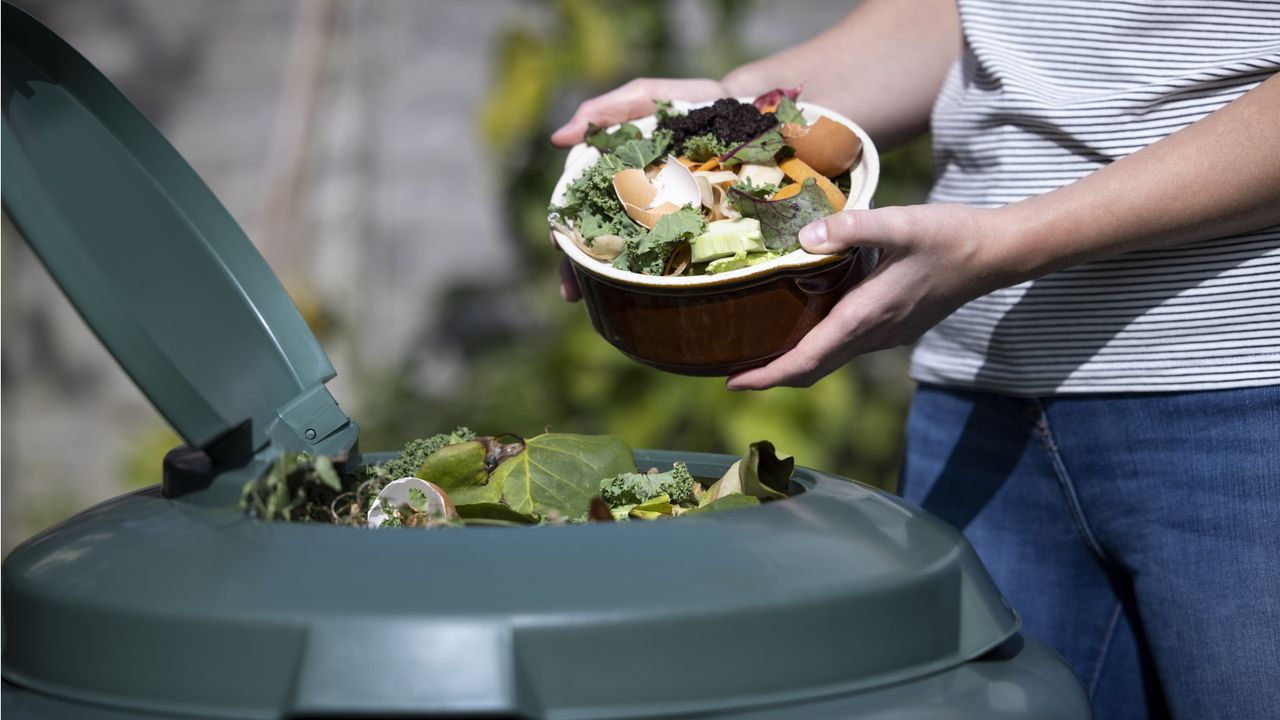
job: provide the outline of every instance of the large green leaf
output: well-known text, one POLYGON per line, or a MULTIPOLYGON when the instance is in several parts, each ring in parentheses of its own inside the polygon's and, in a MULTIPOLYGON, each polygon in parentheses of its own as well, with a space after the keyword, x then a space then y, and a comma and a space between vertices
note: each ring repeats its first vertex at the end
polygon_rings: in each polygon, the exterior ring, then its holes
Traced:
POLYGON ((563 516, 576 517, 586 512, 592 497, 597 494, 601 479, 635 470, 633 451, 626 442, 615 436, 547 433, 528 440, 524 451, 500 464, 491 476, 489 485, 501 488, 501 495, 506 504, 518 512, 544 516, 553 511, 563 516))

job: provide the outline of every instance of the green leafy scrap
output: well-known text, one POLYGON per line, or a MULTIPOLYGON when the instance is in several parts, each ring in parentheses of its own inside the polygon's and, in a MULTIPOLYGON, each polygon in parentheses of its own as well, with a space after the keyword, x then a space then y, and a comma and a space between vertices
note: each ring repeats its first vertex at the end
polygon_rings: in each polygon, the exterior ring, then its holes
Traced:
POLYGON ((642 169, 666 154, 667 150, 672 146, 673 134, 667 130, 657 130, 647 139, 643 138, 631 140, 620 145, 611 152, 609 157, 616 157, 627 168, 635 168, 642 169))
POLYGON ((408 490, 407 497, 409 506, 414 510, 418 512, 426 512, 428 505, 428 499, 426 495, 420 488, 415 487, 408 490))
POLYGON ((693 136, 685 139, 680 151, 691 160, 701 163, 726 153, 730 148, 712 133, 693 136))
POLYGON ((759 219, 765 247, 782 255, 799 247, 798 233, 805 225, 835 212, 826 196, 812 178, 805 178, 798 194, 782 200, 765 200, 735 188, 730 188, 729 195, 731 204, 745 216, 759 219))
POLYGON ((678 246, 705 232, 708 223, 698 210, 687 206, 675 212, 662 216, 649 231, 640 237, 627 239, 624 250, 613 262, 614 266, 624 270, 651 275, 663 275, 667 259, 678 246))
POLYGON ((611 508, 645 503, 656 497, 664 497, 677 504, 692 504, 696 502, 695 489, 695 480, 684 463, 675 462, 671 471, 663 473, 642 473, 628 472, 600 481, 600 494, 611 508))
POLYGON ((630 168, 642 169, 666 153, 671 146, 672 134, 668 131, 656 131, 652 137, 627 140, 602 157, 566 187, 564 206, 548 208, 551 214, 572 222, 588 242, 602 234, 611 234, 626 238, 639 237, 645 229, 633 221, 625 212, 612 186, 613 177, 619 171, 630 168))
POLYGON ((802 113, 791 98, 784 96, 780 99, 777 107, 774 112, 780 124, 797 124, 803 126, 807 126, 807 122, 802 113))
POLYGON ((758 199, 766 199, 777 191, 780 187, 776 184, 770 183, 755 184, 752 178, 748 176, 731 186, 732 189, 758 199))
POLYGON ((477 436, 468 428, 459 426, 453 432, 437 434, 426 438, 415 439, 408 442, 397 457, 387 462, 366 467, 365 472, 367 476, 383 478, 388 481, 413 476, 415 472, 428 457, 445 446, 469 441, 477 436))
POLYGON ((650 520, 674 516, 675 506, 671 498, 666 495, 659 495, 642 503, 633 506, 629 511, 629 516, 644 520, 650 520))
POLYGON ((341 476, 332 459, 325 456, 313 456, 305 452, 285 452, 277 456, 262 475, 246 483, 242 489, 240 505, 247 513, 264 520, 299 521, 330 520, 329 503, 342 492, 343 485, 341 476))
POLYGON ((786 144, 779 129, 775 127, 762 133, 756 137, 731 150, 720 158, 721 165, 728 167, 744 163, 765 164, 772 162, 786 144))
POLYGON ((589 123, 584 139, 585 143, 598 149, 603 153, 610 153, 626 142, 642 138, 642 133, 638 127, 630 123, 624 123, 612 132, 608 131, 604 128, 593 123, 589 123))

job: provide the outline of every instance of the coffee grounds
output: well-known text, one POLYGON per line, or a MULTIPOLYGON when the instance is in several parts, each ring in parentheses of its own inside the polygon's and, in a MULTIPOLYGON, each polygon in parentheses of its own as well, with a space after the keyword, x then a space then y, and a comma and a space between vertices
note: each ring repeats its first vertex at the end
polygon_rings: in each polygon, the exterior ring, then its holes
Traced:
POLYGON ((669 117, 658 123, 658 128, 672 130, 675 154, 682 153, 685 140, 691 137, 711 133, 724 144, 731 147, 739 145, 776 126, 778 122, 774 113, 762 113, 752 104, 740 102, 731 98, 719 99, 712 105, 691 110, 687 114, 669 117))

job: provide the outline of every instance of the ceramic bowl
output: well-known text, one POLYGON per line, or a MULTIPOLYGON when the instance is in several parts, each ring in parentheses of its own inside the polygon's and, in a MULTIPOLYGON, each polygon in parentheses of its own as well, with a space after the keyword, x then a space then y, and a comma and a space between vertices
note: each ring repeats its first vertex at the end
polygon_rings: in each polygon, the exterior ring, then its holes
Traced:
MULTIPOLYGON (((875 252, 859 249, 836 255, 816 255, 800 249, 767 263, 714 275, 678 277, 652 276, 621 270, 590 257, 567 235, 552 228, 551 239, 571 261, 592 325, 601 336, 633 359, 665 371, 689 375, 722 376, 763 365, 794 347, 830 310, 839 299, 874 268, 875 252)), ((851 170, 851 185, 844 209, 869 209, 879 176, 879 159, 873 142, 859 126, 834 111, 807 102, 796 102, 810 123, 822 115, 845 125, 857 134, 863 143, 862 155, 851 170)), ((552 198, 552 205, 562 205, 567 186, 600 158, 598 150, 581 143, 572 148, 552 198)), ((632 121, 647 137, 657 125, 655 116, 632 121)), ((687 110, 698 105, 676 104, 677 109, 687 110)))

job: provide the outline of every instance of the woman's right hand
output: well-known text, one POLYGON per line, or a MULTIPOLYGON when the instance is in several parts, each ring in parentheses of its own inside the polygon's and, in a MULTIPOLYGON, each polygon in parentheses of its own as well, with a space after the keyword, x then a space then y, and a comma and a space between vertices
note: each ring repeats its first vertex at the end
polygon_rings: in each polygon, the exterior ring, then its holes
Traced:
MULTIPOLYGON (((724 86, 718 81, 710 79, 668 79, 638 78, 611 91, 584 101, 577 109, 568 122, 552 134, 551 142, 558 147, 569 147, 582 141, 589 124, 608 126, 653 114, 656 109, 654 100, 680 100, 690 102, 703 102, 730 96, 724 86)), ((563 258, 560 269, 560 293, 566 301, 578 301, 581 293, 568 258, 563 258)))

